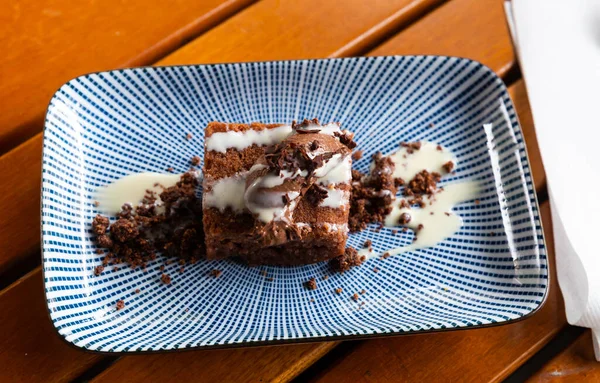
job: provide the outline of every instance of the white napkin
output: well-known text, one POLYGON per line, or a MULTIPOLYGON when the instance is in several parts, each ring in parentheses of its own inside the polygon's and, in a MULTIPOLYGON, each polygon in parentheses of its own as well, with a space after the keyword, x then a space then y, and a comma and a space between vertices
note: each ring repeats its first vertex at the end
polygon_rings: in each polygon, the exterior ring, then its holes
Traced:
POLYGON ((505 3, 509 24, 527 87, 540 149, 546 172, 552 213, 556 251, 558 280, 565 302, 567 319, 570 324, 592 329, 596 359, 600 359, 600 0, 513 0, 505 3))

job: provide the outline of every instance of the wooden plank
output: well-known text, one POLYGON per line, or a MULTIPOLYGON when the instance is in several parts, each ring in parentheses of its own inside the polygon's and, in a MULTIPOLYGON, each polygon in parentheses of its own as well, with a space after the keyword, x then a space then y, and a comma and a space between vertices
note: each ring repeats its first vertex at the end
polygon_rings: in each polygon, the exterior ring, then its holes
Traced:
POLYGON ((540 192, 546 189, 546 176, 535 132, 533 119, 527 95, 527 91, 523 80, 518 80, 513 86, 509 87, 509 93, 514 103, 523 133, 526 144, 531 170, 536 191, 540 192))
POLYGON ((0 46, 2 53, 0 64, 0 154, 42 130, 43 115, 53 92, 63 83, 72 78, 88 72, 132 66, 147 65, 162 57, 182 44, 255 0, 205 0, 201 1, 185 0, 163 1, 158 0, 104 1, 85 0, 81 1, 57 0, 43 1, 27 0, 23 1, 9 1, 0 11, 0 46))
POLYGON ((591 330, 587 330, 574 342, 544 365, 541 369, 529 378, 526 382, 559 382, 563 383, 596 382, 600 382, 600 363, 595 359, 592 341, 591 330))
POLYGON ((77 377, 104 357, 98 354, 84 353, 68 345, 56 336, 52 325, 48 318, 47 310, 43 293, 43 282, 40 269, 38 268, 0 293, 0 350, 0 358, 2 366, 0 373, 0 380, 15 382, 29 382, 33 381, 56 382, 66 381, 77 377))
POLYGON ((549 202, 544 202, 541 206, 541 213, 546 236, 551 267, 551 284, 548 298, 543 307, 534 316, 515 323, 491 328, 439 333, 427 335, 418 335, 365 341, 360 343, 343 358, 314 378, 314 381, 325 382, 400 381, 445 382, 450 381, 473 382, 496 382, 505 378, 557 334, 566 324, 563 301, 558 288, 554 265, 554 247, 549 202))
POLYGON ((494 0, 453 0, 443 5, 371 52, 368 55, 404 55, 423 54, 456 56, 470 58, 485 64, 501 76, 505 75, 515 62, 514 53, 504 15, 502 1, 494 0))
POLYGON ((4 179, 0 184, 0 215, 3 223, 0 227, 0 275, 4 275, 19 267, 20 263, 26 262, 28 258, 39 257, 40 241, 40 195, 41 163, 42 142, 41 137, 30 140, 11 151, 0 158, 0 173, 4 179))
POLYGON ((344 0, 342 5, 336 1, 308 0, 296 1, 264 0, 220 25, 159 62, 158 65, 175 65, 203 63, 238 62, 339 57, 359 54, 367 47, 371 46, 383 37, 404 25, 442 0, 394 0, 384 1, 344 0))
MULTIPOLYGON (((314 0, 303 2, 306 8, 299 8, 296 2, 286 3, 284 8, 277 0, 267 0, 280 17, 271 17, 271 9, 253 6, 224 24, 216 29, 220 37, 207 45, 207 39, 201 46, 205 62, 220 60, 242 61, 265 46, 269 47, 269 58, 298 57, 300 50, 312 53, 313 46, 319 56, 325 56, 354 51, 369 44, 437 2, 430 0, 396 0, 386 2, 376 9, 369 9, 364 2, 356 0, 346 2, 343 7, 332 7, 330 2, 326 5, 328 13, 310 11, 321 2, 314 0), (280 23, 278 28, 269 27, 269 33, 276 33, 291 28, 296 33, 302 30, 293 26, 298 22, 306 29, 310 29, 315 24, 329 24, 329 28, 320 27, 321 36, 309 33, 298 38, 262 35, 261 40, 253 40, 253 36, 272 23, 280 23), (354 23, 352 27, 337 28, 331 27, 333 18, 354 23), (244 33, 246 39, 254 41, 254 45, 240 45, 239 33, 244 33), (336 43, 327 43, 330 29, 336 29, 331 34, 336 43), (281 9, 293 6, 294 14, 281 9), (227 55, 223 53, 224 46, 228 46, 227 55), (246 18, 246 12, 255 15, 246 18), (364 18, 354 17, 364 13, 364 18)), ((7 379, 14 380, 18 377, 30 377, 38 371, 29 371, 31 365, 53 364, 55 376, 65 375, 72 365, 83 366, 68 374, 75 375, 99 359, 83 352, 74 352, 54 335, 47 318, 39 318, 48 326, 41 326, 39 332, 31 333, 20 318, 35 317, 33 312, 42 313, 46 311, 43 302, 41 285, 36 289, 26 287, 41 279, 39 269, 9 290, 29 304, 6 312, 6 316, 1 318, 0 325, 14 343, 18 338, 23 345, 50 344, 43 354, 36 354, 36 358, 11 357, 10 362, 15 364, 7 373, 7 379)), ((253 376, 277 380, 289 380, 334 346, 331 343, 256 349, 190 353, 182 368, 186 369, 191 365, 195 366, 196 376, 199 370, 209 370, 213 377, 228 373, 234 379, 241 372, 246 376, 252 371, 253 376), (215 354, 230 362, 226 364, 221 360, 216 364, 215 354), (198 358, 198 363, 192 363, 193 358, 198 358), (284 363, 277 362, 281 357, 284 363)), ((13 169, 3 181, 4 191, 15 190, 0 201, 0 215, 8 214, 11 209, 26 204, 37 205, 39 200, 39 173, 42 136, 38 135, 0 158, 0 170, 13 169)), ((39 211, 29 212, 20 215, 4 230, 0 232, 0 247, 9 249, 8 244, 19 235, 20 246, 11 247, 11 252, 1 257, 0 263, 9 264, 19 257, 24 258, 27 252, 39 245, 39 211)), ((156 355, 157 361, 149 367, 144 360, 155 360, 148 357, 135 359, 140 367, 162 369, 162 375, 171 378, 175 372, 160 358, 175 357, 168 355, 156 355)), ((196 42, 192 48, 184 48, 185 52, 173 55, 160 63, 182 63, 192 59, 194 51, 200 48, 196 42)), ((124 358, 105 374, 113 374, 122 363, 128 363, 133 356, 124 358)), ((0 363, 5 363, 9 357, 0 352, 0 363)), ((5 301, 0 297, 0 307, 5 307, 5 301)))
POLYGON ((166 381, 247 382, 288 382, 335 346, 334 342, 325 343, 226 350, 200 351, 187 353, 144 356, 132 356, 123 358, 91 381, 96 383, 118 381, 126 371, 129 382, 166 381))

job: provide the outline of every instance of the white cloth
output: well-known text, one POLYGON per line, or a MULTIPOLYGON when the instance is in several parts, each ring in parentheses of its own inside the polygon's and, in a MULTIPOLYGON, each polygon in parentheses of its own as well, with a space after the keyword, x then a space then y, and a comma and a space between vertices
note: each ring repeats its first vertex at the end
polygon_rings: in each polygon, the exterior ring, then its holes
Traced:
POLYGON ((600 361, 600 0, 513 0, 505 3, 509 24, 528 91, 538 141, 547 176, 555 238, 558 281, 565 301, 567 321, 571 324, 592 329, 596 359, 600 361))

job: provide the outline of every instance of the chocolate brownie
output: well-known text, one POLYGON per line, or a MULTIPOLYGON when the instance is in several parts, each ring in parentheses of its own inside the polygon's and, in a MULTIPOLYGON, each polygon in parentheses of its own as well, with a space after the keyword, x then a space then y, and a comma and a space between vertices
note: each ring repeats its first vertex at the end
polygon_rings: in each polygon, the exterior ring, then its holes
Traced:
POLYGON ((206 129, 204 172, 203 218, 208 259, 237 257, 250 264, 296 265, 318 262, 336 257, 344 253, 348 230, 349 201, 351 186, 352 149, 355 145, 352 133, 341 130, 338 123, 322 125, 316 119, 290 125, 272 124, 230 124, 215 122, 209 124, 206 129))

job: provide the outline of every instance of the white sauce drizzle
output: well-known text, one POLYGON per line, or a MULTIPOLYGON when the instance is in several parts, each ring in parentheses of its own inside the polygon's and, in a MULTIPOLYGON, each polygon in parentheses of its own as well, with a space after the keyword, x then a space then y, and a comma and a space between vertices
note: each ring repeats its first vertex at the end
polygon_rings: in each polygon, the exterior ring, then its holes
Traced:
MULTIPOLYGON (((399 208, 400 201, 395 202, 392 210, 385 220, 385 227, 396 228, 401 214, 406 213, 410 214, 411 220, 406 226, 414 231, 417 238, 411 245, 388 250, 391 256, 420 249, 434 246, 457 232, 462 227, 462 218, 452 211, 458 203, 474 199, 479 195, 479 184, 476 180, 444 185, 444 190, 435 195, 435 200, 424 199, 426 206, 422 208, 399 208), (421 231, 417 229, 420 224, 424 225, 421 231)), ((364 255, 368 258, 377 256, 378 254, 367 249, 360 249, 359 254, 364 255)))
POLYGON ((442 165, 450 161, 454 162, 456 167, 456 160, 450 151, 444 148, 437 150, 437 144, 430 142, 422 141, 420 150, 416 150, 411 154, 407 153, 407 148, 402 147, 394 153, 389 156, 395 164, 395 169, 393 174, 395 178, 401 178, 408 182, 417 174, 423 170, 439 172, 443 174, 443 170, 442 165))
POLYGON ((243 172, 233 176, 220 179, 216 181, 212 184, 210 192, 204 192, 203 197, 203 206, 217 208, 222 211, 228 207, 235 211, 243 210, 245 206, 244 199, 244 194, 247 172, 243 172))
POLYGON ((340 208, 348 204, 349 199, 350 195, 349 191, 338 189, 333 189, 331 190, 327 190, 327 197, 320 202, 319 206, 323 207, 336 208, 340 208))
POLYGON ((96 191, 95 198, 99 203, 99 209, 104 213, 110 215, 114 215, 121 211, 122 205, 126 203, 134 207, 140 204, 147 190, 151 190, 157 193, 157 199, 156 206, 160 206, 161 202, 159 196, 163 189, 158 186, 153 186, 157 183, 165 187, 174 186, 179 180, 182 174, 164 174, 149 172, 144 172, 125 176, 105 186, 101 187, 96 191))
POLYGON ((324 162, 322 166, 318 168, 315 169, 314 174, 315 177, 319 178, 323 177, 327 175, 335 168, 339 165, 340 165, 343 159, 341 154, 336 154, 331 157, 331 158, 324 162))
POLYGON ((328 173, 318 179, 319 184, 325 185, 343 183, 349 183, 352 177, 351 174, 351 168, 352 164, 350 156, 348 156, 340 162, 339 162, 337 166, 333 167, 328 173))
POLYGON ((293 172, 285 170, 280 171, 279 174, 268 174, 264 176, 262 181, 259 187, 267 188, 271 188, 280 185, 284 183, 286 179, 293 179, 299 176, 305 176, 309 173, 305 170, 300 171, 299 169, 293 172))
POLYGON ((340 129, 340 125, 336 123, 331 123, 321 127, 320 134, 333 135, 336 132, 342 131, 340 129))
MULTIPOLYGON (((228 148, 234 148, 238 150, 242 150, 255 144, 259 146, 267 146, 280 143, 293 133, 293 131, 290 125, 286 125, 269 129, 255 130, 216 132, 206 139, 206 150, 226 153, 228 148)), ((332 135, 336 132, 340 132, 340 126, 336 123, 332 123, 322 126, 312 125, 303 130, 319 130, 320 134, 332 135)))
POLYGON ((260 130, 232 131, 213 133, 206 141, 206 151, 214 151, 222 153, 226 153, 228 148, 234 148, 238 150, 242 150, 255 144, 259 146, 264 146, 273 145, 281 142, 292 133, 292 128, 288 125, 273 128, 260 130))

